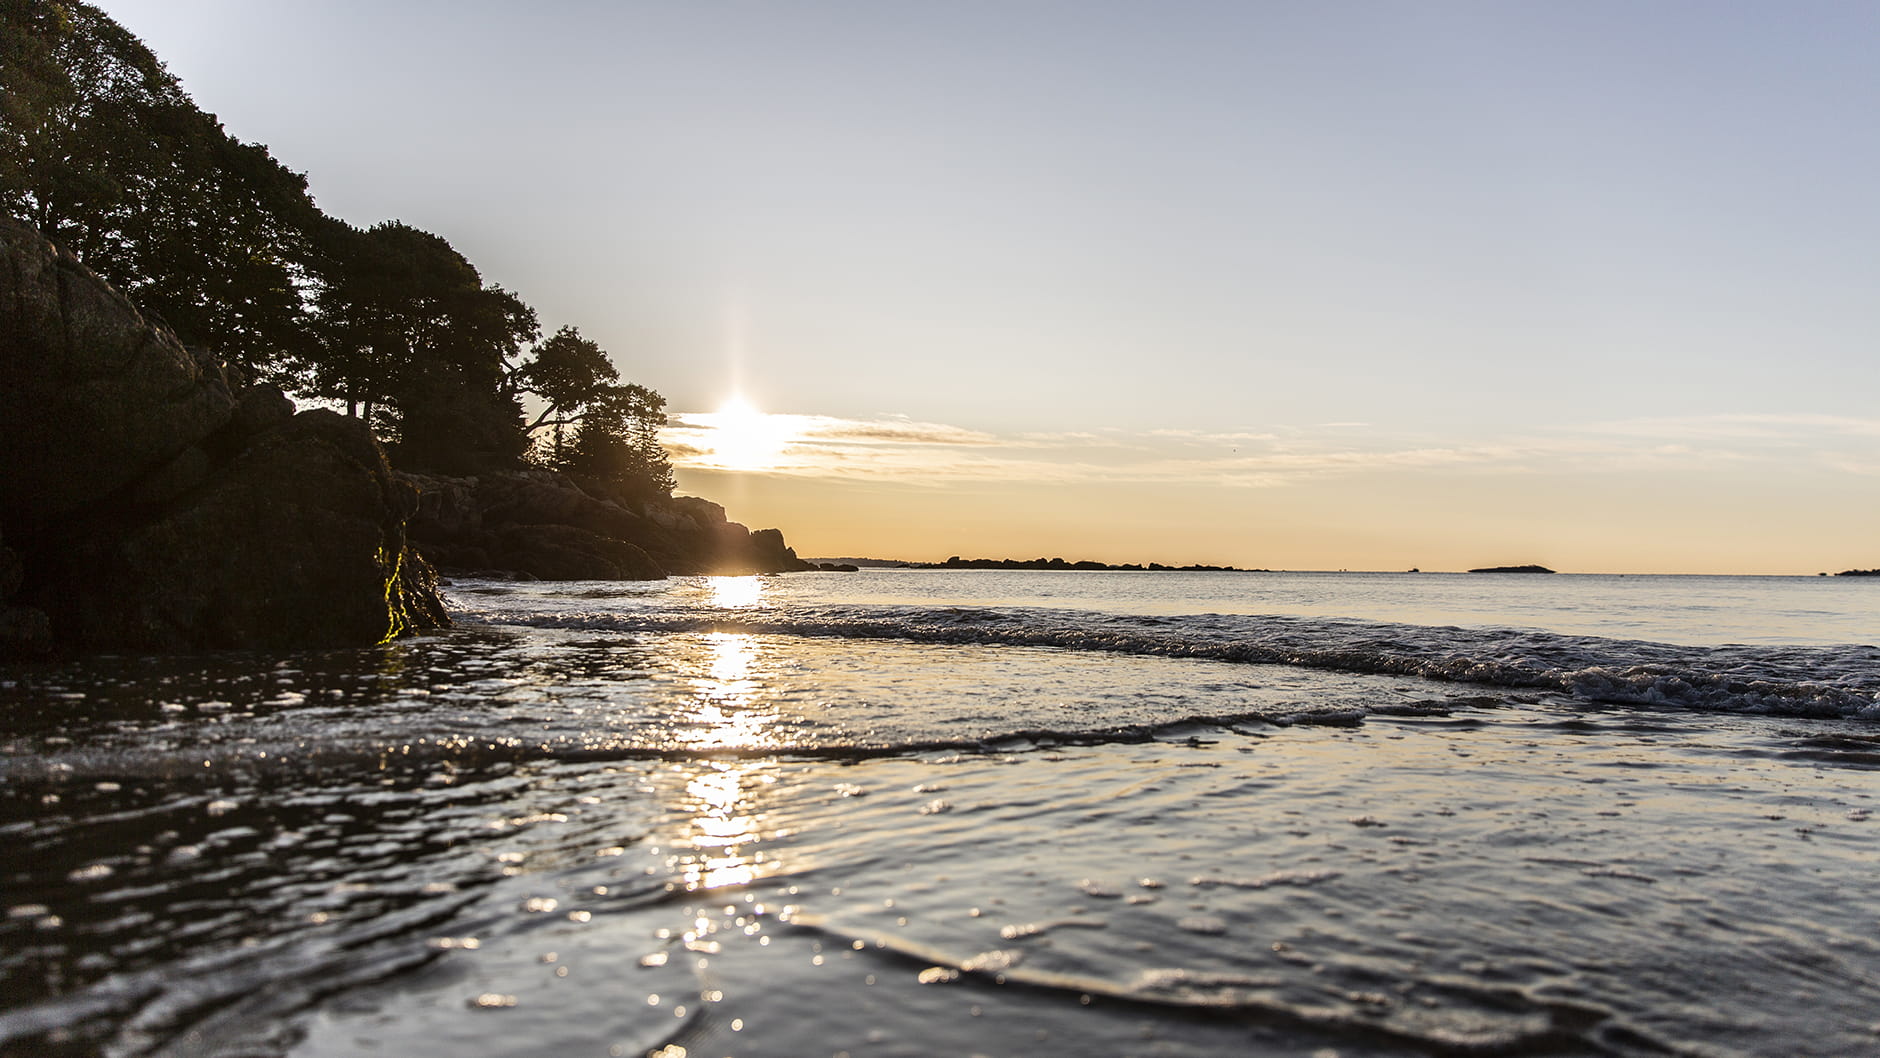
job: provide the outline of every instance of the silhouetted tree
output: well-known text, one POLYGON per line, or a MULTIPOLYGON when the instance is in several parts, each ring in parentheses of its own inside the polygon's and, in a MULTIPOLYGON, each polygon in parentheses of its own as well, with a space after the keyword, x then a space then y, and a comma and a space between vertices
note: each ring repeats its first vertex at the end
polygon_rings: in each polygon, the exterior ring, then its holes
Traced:
POLYGON ((306 339, 308 232, 317 215, 303 176, 283 168, 263 146, 231 138, 212 115, 201 112, 145 45, 93 6, 44 0, 0 0, 0 207, 28 221, 165 322, 187 343, 209 347, 228 360, 267 373, 306 339))
POLYGON ((322 253, 316 266, 321 280, 316 297, 319 349, 305 361, 298 378, 305 392, 343 404, 349 414, 370 420, 403 464, 432 469, 470 471, 517 462, 525 445, 520 408, 506 383, 507 363, 539 332, 534 311, 502 287, 485 286, 478 271, 443 238, 393 221, 363 231, 332 221, 321 240, 322 253))
POLYGON ((619 485, 635 498, 640 500, 669 497, 675 486, 671 464, 658 438, 658 430, 666 424, 664 397, 637 384, 614 386, 587 411, 567 442, 551 452, 551 463, 557 468, 593 477, 619 485))
POLYGON ((664 400, 650 390, 621 383, 601 348, 568 326, 519 357, 540 336, 535 312, 507 289, 485 285, 478 271, 443 238, 394 221, 363 230, 321 214, 308 194, 306 178, 281 166, 262 145, 240 143, 198 107, 145 45, 93 5, 51 0, 0 0, 0 208, 29 221, 194 345, 202 346, 299 394, 332 401, 370 422, 402 465, 464 473, 517 464, 537 429, 553 428, 563 440, 548 461, 579 466, 597 476, 670 493, 672 472, 657 438, 664 400), (520 400, 528 394, 546 405, 533 422, 524 423, 520 400))
POLYGON ((540 429, 553 428, 559 438, 562 428, 577 424, 585 413, 608 395, 618 382, 618 371, 598 344, 581 336, 577 327, 565 326, 532 349, 528 357, 511 371, 507 380, 512 393, 534 395, 543 402, 543 410, 524 427, 531 434, 540 429))

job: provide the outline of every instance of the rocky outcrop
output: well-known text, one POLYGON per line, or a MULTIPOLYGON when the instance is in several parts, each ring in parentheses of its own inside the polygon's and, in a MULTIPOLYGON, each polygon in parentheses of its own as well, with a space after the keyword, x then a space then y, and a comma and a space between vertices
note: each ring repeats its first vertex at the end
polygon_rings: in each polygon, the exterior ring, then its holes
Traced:
POLYGON ((52 645, 49 621, 44 611, 28 606, 14 605, 12 601, 23 581, 24 568, 20 555, 10 548, 0 545, 0 658, 15 656, 31 656, 48 652, 52 645))
POLYGON ((411 524, 412 539, 429 558, 448 571, 566 580, 660 579, 667 575, 778 573, 815 568, 797 558, 777 529, 752 531, 728 519, 722 506, 694 497, 639 502, 603 483, 544 470, 523 470, 470 477, 401 474, 418 492, 417 513, 411 524))
POLYGON ((394 477, 365 425, 324 410, 301 412, 271 386, 243 386, 209 356, 185 350, 167 330, 145 319, 121 294, 23 224, 0 218, 0 533, 18 569, 16 590, 0 611, 0 644, 19 652, 49 643, 81 648, 283 647, 367 643, 445 622, 433 575, 405 544, 405 519, 417 509, 417 492, 394 477), (22 610, 42 615, 47 635, 35 643, 9 638, 22 610))

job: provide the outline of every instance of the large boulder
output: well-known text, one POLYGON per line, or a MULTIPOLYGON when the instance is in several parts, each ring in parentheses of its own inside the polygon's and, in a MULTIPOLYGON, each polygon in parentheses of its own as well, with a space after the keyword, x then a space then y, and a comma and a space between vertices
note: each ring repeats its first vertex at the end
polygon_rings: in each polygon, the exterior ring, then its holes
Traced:
POLYGON ((479 480, 479 504, 485 524, 576 526, 601 536, 632 541, 646 538, 650 528, 644 519, 614 501, 595 497, 565 475, 548 470, 525 470, 485 476, 479 480))
POLYGON ((576 526, 538 524, 512 526, 499 533, 502 545, 497 565, 543 580, 655 580, 664 578, 667 574, 645 551, 632 543, 604 536, 576 526))
POLYGON ((433 539, 445 540, 477 533, 482 530, 482 516, 476 493, 478 478, 458 478, 402 472, 395 475, 416 490, 418 497, 417 510, 407 527, 414 540, 433 539))
POLYGON ((25 225, 0 216, 0 438, 5 439, 0 478, 0 527, 25 537, 108 498, 140 478, 165 466, 230 421, 236 403, 220 368, 186 351, 170 332, 149 322, 114 288, 25 225))
POLYGON ((365 425, 327 411, 295 412, 281 392, 262 385, 231 393, 228 374, 205 355, 193 354, 106 284, 26 226, 0 218, 0 529, 21 566, 15 609, 30 608, 48 616, 51 639, 66 646, 104 648, 288 647, 369 643, 445 622, 433 575, 405 544, 405 519, 416 510, 416 492, 395 479, 365 425))
POLYGON ((50 592, 42 604, 63 636, 85 644, 133 645, 152 648, 316 646, 375 642, 431 621, 398 605, 400 593, 424 599, 422 587, 401 582, 424 576, 404 552, 403 519, 416 505, 415 492, 393 480, 365 424, 329 411, 311 410, 259 436, 184 497, 127 525, 109 514, 97 521, 72 526, 65 547, 42 558, 54 584, 91 586, 95 591, 50 592), (109 591, 109 605, 97 605, 95 589, 109 591))

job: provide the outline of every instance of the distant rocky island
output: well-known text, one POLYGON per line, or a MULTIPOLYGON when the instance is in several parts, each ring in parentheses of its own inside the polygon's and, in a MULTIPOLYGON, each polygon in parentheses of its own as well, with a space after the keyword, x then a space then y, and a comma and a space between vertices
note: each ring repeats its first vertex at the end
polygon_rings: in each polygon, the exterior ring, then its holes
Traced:
POLYGON ((905 568, 926 569, 985 569, 1008 570, 1087 571, 1202 572, 1272 572, 1264 569, 1248 570, 1230 566, 1199 565, 1171 566, 1158 563, 1111 564, 1087 560, 1068 561, 1060 557, 1023 560, 1011 559, 969 559, 953 556, 940 563, 911 563, 905 568))
POLYGON ((1880 577, 1880 568, 1873 569, 1852 569, 1843 571, 1833 575, 1841 577, 1880 577))
POLYGON ((1557 572, 1544 566, 1531 564, 1529 565, 1486 567, 1471 569, 1469 573, 1512 573, 1535 574, 1552 574, 1557 572))

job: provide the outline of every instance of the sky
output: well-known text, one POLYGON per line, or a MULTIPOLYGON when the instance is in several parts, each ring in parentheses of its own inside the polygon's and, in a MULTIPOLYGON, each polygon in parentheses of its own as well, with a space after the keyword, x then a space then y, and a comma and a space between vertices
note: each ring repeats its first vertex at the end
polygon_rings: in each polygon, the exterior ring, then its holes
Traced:
POLYGON ((308 178, 321 208, 361 226, 395 218, 446 237, 484 273, 537 308, 546 332, 570 323, 608 350, 625 376, 667 396, 679 483, 813 556, 1044 557, 1296 569, 1452 569, 1533 562, 1585 572, 1816 573, 1880 563, 1880 64, 1880 6, 1871 3, 1535 2, 712 2, 108 0, 100 5, 155 50, 201 107, 308 178))

